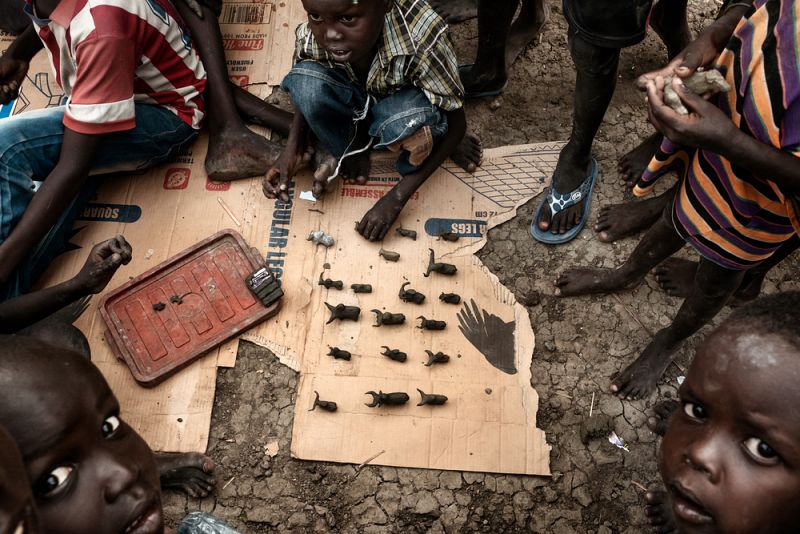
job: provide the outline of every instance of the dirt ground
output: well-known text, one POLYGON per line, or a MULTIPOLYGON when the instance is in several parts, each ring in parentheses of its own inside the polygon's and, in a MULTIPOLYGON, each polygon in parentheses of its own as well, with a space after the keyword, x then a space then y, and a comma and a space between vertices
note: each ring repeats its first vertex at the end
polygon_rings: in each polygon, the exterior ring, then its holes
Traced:
MULTIPOLYGON (((219 370, 208 453, 217 464, 217 492, 202 502, 171 493, 164 496, 167 519, 174 524, 189 511, 200 509, 222 518, 242 532, 455 532, 630 533, 647 531, 643 507, 643 492, 637 485, 657 481, 657 437, 644 425, 649 409, 657 398, 625 403, 608 393, 609 377, 643 349, 652 332, 668 324, 681 301, 664 295, 651 277, 637 289, 617 295, 561 299, 553 297, 553 280, 564 267, 579 264, 615 266, 625 259, 637 241, 634 237, 614 244, 600 244, 591 228, 600 206, 629 199, 616 174, 616 160, 649 133, 643 99, 633 83, 637 76, 666 62, 666 50, 652 32, 643 43, 623 51, 616 94, 593 146, 601 170, 588 227, 569 245, 552 248, 534 242, 526 231, 538 198, 521 208, 516 218, 490 232, 480 258, 528 308, 536 336, 531 382, 541 395, 538 422, 552 445, 551 478, 439 471, 320 463, 292 459, 289 454, 297 376, 266 349, 242 342, 236 368, 219 370), (579 425, 588 415, 593 392, 595 396, 594 411, 611 416, 615 432, 629 444, 629 453, 600 438, 584 446, 579 437, 579 425), (265 444, 278 440, 279 450, 273 458, 265 453, 265 444)), ((566 45, 566 27, 558 1, 551 0, 551 17, 537 43, 526 50, 511 70, 509 86, 493 111, 492 99, 472 101, 467 104, 468 121, 487 147, 567 139, 570 129, 574 72, 566 45)), ((675 396, 677 380, 707 328, 687 342, 661 382, 657 397, 675 396)), ((793 256, 769 275, 766 292, 800 288, 795 276, 800 258, 793 256)), ((451 28, 461 62, 471 62, 477 40, 477 24, 472 21, 451 28)), ((718 7, 713 0, 690 1, 690 24, 695 32, 710 20, 718 7)))

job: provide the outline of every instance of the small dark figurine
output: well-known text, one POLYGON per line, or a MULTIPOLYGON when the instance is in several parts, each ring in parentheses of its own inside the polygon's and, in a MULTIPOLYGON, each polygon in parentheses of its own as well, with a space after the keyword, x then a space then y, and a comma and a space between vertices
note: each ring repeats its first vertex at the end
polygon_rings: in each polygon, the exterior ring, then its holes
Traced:
POLYGON ((388 261, 397 262, 400 258, 400 254, 396 252, 390 251, 385 250, 381 248, 379 251, 379 255, 388 261))
POLYGON ((163 311, 166 307, 166 305, 162 302, 158 302, 152 305, 153 310, 159 312, 159 311, 163 311))
POLYGON ((417 389, 421 396, 421 399, 417 406, 430 405, 442 405, 446 403, 449 397, 439 394, 427 394, 418 388, 417 389))
POLYGON ((441 293, 439 297, 440 300, 446 303, 454 304, 458 304, 461 302, 461 298, 458 294, 452 293, 441 293))
POLYGON ((372 293, 372 286, 369 284, 353 284, 350 286, 354 293, 372 293))
POLYGON ((440 351, 435 354, 429 350, 424 350, 428 355, 428 361, 423 365, 427 366, 431 366, 438 363, 445 363, 449 362, 450 358, 449 356, 445 354, 440 351))
POLYGON ((416 240, 417 236, 417 232, 413 230, 410 230, 400 227, 396 229, 396 233, 403 237, 407 237, 413 239, 411 240, 416 240))
POLYGON ((369 391, 364 394, 372 395, 373 399, 372 403, 366 403, 366 406, 371 407, 379 407, 385 405, 401 405, 406 403, 409 399, 409 395, 403 392, 384 393, 380 391, 377 393, 373 391, 369 391))
POLYGON ((417 328, 429 330, 444 330, 446 326, 446 322, 444 321, 430 319, 426 319, 423 315, 416 318, 421 320, 421 324, 417 328))
POLYGON ((309 411, 314 411, 318 407, 326 411, 335 412, 338 407, 336 403, 337 402, 320 400, 319 393, 315 390, 315 398, 314 403, 312 407, 309 411))
POLYGON ((351 352, 340 349, 337 347, 333 347, 329 346, 329 352, 327 355, 331 356, 335 359, 347 360, 348 362, 351 358, 351 352))
POLYGON ((405 287, 411 283, 409 282, 404 282, 401 286, 399 293, 399 298, 405 302, 412 302, 416 304, 422 304, 425 299, 425 294, 420 293, 413 289, 405 290, 405 287))
POLYGON ((453 242, 457 241, 460 237, 460 235, 456 233, 452 232, 447 232, 442 234, 441 235, 440 233, 439 238, 446 241, 453 242))
POLYGON ((320 273, 318 284, 319 285, 323 286, 327 289, 334 288, 338 290, 343 290, 343 283, 341 280, 323 279, 324 271, 320 273))
POLYGON ((454 275, 457 271, 457 267, 454 265, 446 263, 439 263, 435 262, 434 252, 433 249, 429 249, 430 253, 428 266, 427 270, 424 274, 425 278, 429 276, 431 272, 436 272, 445 275, 454 275))
POLYGON ((403 314, 399 313, 382 312, 376 309, 370 310, 376 314, 376 322, 375 327, 379 327, 383 325, 397 325, 405 323, 405 317, 403 314))
POLYGON ((391 349, 387 346, 383 346, 381 348, 386 349, 381 354, 387 357, 392 360, 400 362, 405 362, 407 358, 407 353, 402 352, 398 349, 391 349))
POLYGON ((328 324, 337 319, 342 320, 358 321, 360 313, 360 308, 356 306, 349 306, 339 303, 335 307, 325 302, 325 304, 331 313, 330 319, 325 323, 328 324))

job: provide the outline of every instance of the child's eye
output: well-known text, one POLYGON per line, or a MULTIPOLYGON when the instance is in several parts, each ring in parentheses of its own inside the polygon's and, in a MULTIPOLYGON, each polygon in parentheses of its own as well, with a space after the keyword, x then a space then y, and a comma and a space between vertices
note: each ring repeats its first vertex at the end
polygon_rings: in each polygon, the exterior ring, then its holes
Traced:
POLYGON ((691 419, 698 420, 702 420, 707 417, 707 413, 704 407, 698 404, 690 402, 684 402, 683 410, 691 419))
POLYGON ((105 419, 102 424, 101 430, 104 437, 108 437, 114 433, 118 429, 120 425, 120 419, 116 416, 112 415, 105 419))
POLYGON ((348 15, 344 15, 340 17, 340 21, 346 23, 352 23, 355 19, 355 17, 348 15))
POLYGON ((54 493, 66 483, 74 470, 74 468, 70 466, 61 466, 54 469, 39 481, 34 488, 36 493, 43 496, 48 496, 54 493))
POLYGON ((320 22, 322 21, 322 17, 319 15, 315 13, 308 13, 308 17, 311 21, 316 22, 320 22))
POLYGON ((779 459, 777 452, 768 444, 764 441, 758 438, 753 437, 744 441, 743 444, 747 452, 758 462, 770 465, 777 463, 779 459))

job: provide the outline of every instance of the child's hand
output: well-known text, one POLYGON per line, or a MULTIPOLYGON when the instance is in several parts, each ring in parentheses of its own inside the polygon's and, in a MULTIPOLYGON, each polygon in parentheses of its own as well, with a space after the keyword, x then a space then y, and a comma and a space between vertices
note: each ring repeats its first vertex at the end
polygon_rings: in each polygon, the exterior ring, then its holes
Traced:
POLYGON ((29 68, 29 63, 25 61, 14 59, 4 55, 0 60, 0 104, 7 104, 17 97, 21 85, 24 80, 29 68))
POLYGON ((650 121, 658 131, 677 144, 705 149, 721 154, 726 147, 739 131, 728 117, 717 107, 685 88, 680 78, 674 77, 671 85, 689 112, 688 116, 679 114, 663 102, 664 80, 661 76, 647 82, 646 88, 649 107, 648 112, 650 121))
POLYGON ((704 31, 682 51, 668 64, 661 69, 641 75, 637 80, 637 86, 644 92, 649 81, 654 81, 656 77, 665 78, 673 74, 681 78, 689 77, 701 67, 706 69, 712 67, 720 51, 719 37, 715 31, 704 31))
POLYGON ((268 170, 262 182, 262 191, 267 198, 277 198, 284 202, 290 201, 288 192, 290 178, 295 175, 297 159, 294 153, 284 150, 276 161, 274 166, 268 170))
POLYGON ((132 247, 123 236, 118 235, 113 238, 98 244, 92 248, 84 265, 75 278, 76 282, 89 293, 94 294, 98 293, 104 289, 118 268, 129 263, 132 257, 132 247))

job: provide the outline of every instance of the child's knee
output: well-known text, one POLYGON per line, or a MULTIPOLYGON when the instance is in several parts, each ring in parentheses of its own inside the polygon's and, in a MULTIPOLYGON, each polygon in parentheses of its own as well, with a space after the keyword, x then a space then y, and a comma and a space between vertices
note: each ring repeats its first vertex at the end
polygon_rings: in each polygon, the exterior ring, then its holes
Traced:
POLYGON ((594 45, 586 40, 578 33, 574 33, 570 29, 569 40, 569 44, 570 54, 577 72, 586 75, 596 78, 606 78, 612 76, 616 76, 620 51, 619 49, 602 47, 594 45))
POLYGON ((372 108, 373 121, 370 127, 369 134, 378 139, 376 148, 385 147, 412 136, 425 127, 429 127, 430 133, 434 142, 447 133, 447 122, 446 115, 438 107, 434 106, 420 90, 415 88, 409 88, 381 100, 372 108))
POLYGON ((284 78, 280 87, 289 94, 295 106, 325 105, 332 99, 344 103, 350 103, 354 98, 355 88, 353 83, 349 80, 344 72, 339 69, 329 68, 315 61, 301 61, 294 66, 284 78))

